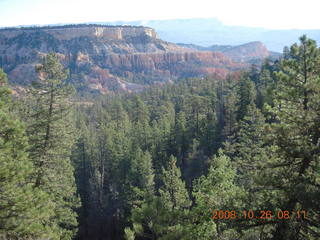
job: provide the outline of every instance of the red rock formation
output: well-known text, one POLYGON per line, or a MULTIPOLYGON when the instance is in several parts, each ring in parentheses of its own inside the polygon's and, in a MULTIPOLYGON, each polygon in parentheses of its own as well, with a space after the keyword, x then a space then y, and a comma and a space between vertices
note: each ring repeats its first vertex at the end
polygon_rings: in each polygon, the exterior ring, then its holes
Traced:
POLYGON ((167 82, 181 78, 213 75, 223 78, 230 72, 245 68, 246 64, 235 62, 228 57, 221 53, 192 51, 158 39, 154 30, 150 28, 136 27, 77 26, 19 29, 8 29, 0 30, 0 66, 8 72, 10 80, 16 84, 26 84, 36 78, 34 68, 35 64, 39 63, 40 57, 50 52, 57 52, 61 61, 69 70, 73 82, 80 82, 82 86, 105 93, 112 91, 140 91, 143 87, 132 82, 143 84, 157 82, 167 82))

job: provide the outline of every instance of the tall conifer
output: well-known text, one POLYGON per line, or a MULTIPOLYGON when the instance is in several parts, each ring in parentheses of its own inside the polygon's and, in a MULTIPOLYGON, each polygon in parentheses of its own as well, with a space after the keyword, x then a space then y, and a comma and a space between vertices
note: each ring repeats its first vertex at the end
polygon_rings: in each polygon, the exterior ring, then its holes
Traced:
POLYGON ((30 97, 31 107, 29 111, 27 132, 29 136, 30 151, 30 156, 36 168, 35 181, 35 187, 40 189, 48 193, 55 205, 55 213, 51 218, 51 224, 55 226, 57 232, 61 239, 72 239, 76 231, 77 223, 75 209, 78 205, 78 200, 76 196, 76 192, 73 166, 70 160, 71 150, 74 140, 73 121, 70 108, 70 97, 73 89, 66 84, 67 73, 59 61, 57 54, 48 54, 37 68, 39 75, 39 80, 34 82, 30 92, 30 97))

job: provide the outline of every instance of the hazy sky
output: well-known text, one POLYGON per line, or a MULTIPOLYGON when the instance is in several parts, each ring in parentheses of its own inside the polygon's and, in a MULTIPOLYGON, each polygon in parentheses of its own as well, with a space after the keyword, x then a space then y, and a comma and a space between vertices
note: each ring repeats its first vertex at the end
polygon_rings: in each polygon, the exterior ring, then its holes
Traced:
POLYGON ((288 28, 313 29, 320 29, 320 0, 218 0, 144 0, 0 0, 0 26, 14 26, 18 25, 68 23, 97 22, 122 20, 126 21, 137 20, 151 20, 170 19, 193 18, 217 18, 227 25, 238 25, 269 28, 274 29, 288 28))

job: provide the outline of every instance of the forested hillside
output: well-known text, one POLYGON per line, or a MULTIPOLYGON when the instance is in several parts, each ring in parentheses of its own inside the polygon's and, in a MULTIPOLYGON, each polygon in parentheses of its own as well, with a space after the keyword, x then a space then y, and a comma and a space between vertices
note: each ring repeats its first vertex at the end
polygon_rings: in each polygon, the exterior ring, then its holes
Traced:
POLYGON ((133 94, 127 93, 79 96, 67 80, 68 74, 56 54, 52 53, 45 56, 41 65, 37 65, 36 70, 39 76, 23 95, 13 99, 4 72, 0 71, 0 239, 111 239, 143 240, 147 239, 188 240, 197 239, 242 240, 315 240, 320 238, 320 50, 314 41, 303 35, 299 43, 285 49, 282 58, 278 61, 266 60, 262 67, 252 67, 250 71, 229 75, 226 80, 208 78, 189 78, 175 84, 169 83, 159 86, 152 86, 139 93, 133 94))

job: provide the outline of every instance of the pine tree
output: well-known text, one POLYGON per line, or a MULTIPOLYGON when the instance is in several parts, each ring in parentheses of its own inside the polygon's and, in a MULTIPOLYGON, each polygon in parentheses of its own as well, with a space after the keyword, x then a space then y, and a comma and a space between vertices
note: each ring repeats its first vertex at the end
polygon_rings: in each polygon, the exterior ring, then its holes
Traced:
POLYGON ((214 153, 216 153, 219 147, 219 134, 218 123, 216 113, 216 98, 213 94, 206 100, 211 102, 212 103, 208 104, 205 116, 202 120, 200 124, 201 126, 201 145, 202 145, 204 149, 204 153, 208 156, 210 156, 214 153))
POLYGON ((150 148, 150 142, 147 140, 150 138, 151 134, 149 122, 150 118, 149 114, 149 109, 139 96, 134 96, 132 100, 128 104, 130 107, 128 111, 129 115, 134 127, 134 131, 130 134, 135 137, 134 141, 140 145, 143 151, 151 149, 150 148))
POLYGON ((228 139, 224 144, 224 153, 231 158, 233 162, 237 169, 238 173, 237 177, 240 185, 247 187, 253 187, 255 180, 252 178, 258 171, 264 163, 267 157, 266 151, 268 148, 267 144, 265 143, 264 134, 263 135, 264 129, 265 120, 259 109, 258 110, 252 102, 248 107, 247 112, 243 119, 238 123, 238 128, 237 132, 228 139))
POLYGON ((155 181, 158 186, 160 179, 161 171, 161 167, 164 165, 168 158, 168 156, 172 151, 173 146, 171 146, 173 141, 171 141, 172 131, 175 119, 175 113, 173 105, 171 102, 161 102, 160 100, 156 109, 150 114, 154 115, 154 119, 151 124, 152 128, 152 135, 149 141, 152 142, 152 147, 150 151, 153 160, 155 173, 155 181))
POLYGON ((235 184, 236 171, 231 164, 231 160, 220 149, 219 155, 212 158, 210 162, 210 166, 207 175, 204 175, 194 181, 193 191, 192 193, 195 200, 195 204, 190 213, 189 222, 186 226, 192 238, 201 239, 212 239, 221 237, 221 239, 228 239, 228 236, 235 235, 228 222, 214 221, 211 219, 213 210, 239 210, 243 206, 242 199, 244 195, 243 190, 235 184))
POLYGON ((162 180, 163 178, 163 185, 159 191, 160 196, 155 196, 149 195, 141 205, 133 209, 131 218, 133 225, 132 229, 126 228, 126 235, 128 239, 131 235, 141 236, 148 239, 183 239, 188 233, 184 231, 183 227, 191 202, 187 191, 185 187, 185 183, 181 180, 181 174, 180 170, 176 165, 176 158, 171 155, 167 169, 163 169, 162 180))
POLYGON ((258 108, 262 109, 265 103, 271 105, 272 105, 273 100, 274 96, 273 92, 276 85, 276 78, 275 73, 279 70, 277 69, 278 65, 277 62, 272 63, 271 61, 266 60, 266 61, 261 68, 261 71, 259 75, 258 81, 256 82, 257 96, 256 102, 258 108))
POLYGON ((152 159, 150 154, 147 150, 144 154, 141 149, 138 147, 135 152, 134 157, 131 163, 131 167, 133 176, 133 181, 132 179, 131 183, 135 183, 136 186, 142 190, 144 190, 150 194, 152 194, 154 190, 154 171, 152 165, 152 159))
POLYGON ((181 179, 181 173, 180 169, 176 165, 176 157, 170 156, 168 167, 167 169, 163 169, 162 178, 163 182, 163 186, 159 189, 160 194, 165 206, 169 209, 174 210, 178 210, 187 209, 191 204, 188 193, 185 187, 185 183, 181 179))
POLYGON ((171 144, 171 151, 170 153, 175 155, 178 158, 179 164, 182 168, 186 167, 185 163, 189 141, 190 136, 188 136, 189 133, 186 128, 187 123, 186 120, 185 112, 180 112, 176 114, 176 116, 175 123, 172 132, 172 139, 173 137, 171 144))
POLYGON ((82 111, 85 110, 82 108, 77 108, 77 119, 76 126, 79 131, 80 135, 77 141, 73 150, 72 157, 72 161, 75 166, 75 176, 77 187, 77 192, 80 196, 81 200, 81 207, 78 211, 79 218, 79 230, 77 236, 81 239, 87 239, 89 236, 90 224, 94 224, 96 217, 95 215, 93 219, 89 218, 94 214, 92 203, 92 187, 90 184, 90 180, 92 173, 92 157, 89 151, 93 141, 90 135, 90 130, 86 124, 86 118, 82 111))
POLYGON ((45 225, 50 223, 49 215, 53 214, 53 205, 47 194, 40 190, 33 187, 32 176, 34 173, 34 167, 28 156, 27 151, 28 145, 24 127, 19 120, 14 120, 17 116, 13 116, 9 109, 11 102, 10 90, 7 85, 7 81, 5 73, 0 68, 0 161, 0 238, 7 239, 41 239, 46 238, 57 239, 57 236, 53 233, 52 229, 46 227, 45 225))
POLYGON ((218 113, 217 118, 218 116, 219 127, 223 129, 221 135, 221 140, 224 141, 227 137, 233 135, 236 130, 237 116, 238 108, 237 104, 239 101, 238 99, 239 97, 237 93, 238 91, 238 86, 235 81, 235 80, 230 77, 229 77, 225 85, 221 86, 221 88, 218 88, 218 92, 217 94, 219 101, 218 113))
POLYGON ((239 98, 237 104, 237 121, 238 121, 242 120, 247 113, 249 105, 254 103, 256 95, 255 91, 254 84, 248 77, 244 76, 240 79, 240 80, 238 84, 238 94, 239 98))
MULTIPOLYGON (((235 182, 239 187, 244 188, 243 209, 249 209, 255 211, 259 214, 259 210, 264 209, 268 209, 269 211, 276 212, 279 206, 279 202, 282 197, 277 188, 270 188, 274 182, 270 180, 274 174, 274 170, 269 168, 271 164, 280 160, 275 152, 278 147, 267 141, 265 134, 266 128, 265 119, 260 110, 256 108, 254 104, 249 104, 246 116, 239 122, 237 132, 224 143, 224 151, 225 155, 232 159, 232 164, 238 173, 235 177, 235 182)), ((272 229, 268 221, 261 222, 255 219, 246 220, 235 224, 234 228, 242 232, 243 236, 249 236, 257 238, 270 234, 272 229)))
POLYGON ((145 219, 140 214, 144 215, 145 211, 149 211, 150 204, 154 201, 154 171, 152 165, 152 160, 151 156, 148 152, 144 152, 138 147, 134 153, 130 168, 129 179, 130 188, 129 190, 130 192, 127 200, 130 205, 131 215, 130 217, 133 222, 133 230, 129 228, 125 228, 125 235, 127 239, 134 239, 134 235, 142 235, 144 234, 142 229, 137 229, 137 226, 141 226, 138 228, 142 228, 142 225, 145 219))
POLYGON ((35 187, 48 193, 55 205, 55 214, 51 218, 51 224, 55 226, 57 234, 63 239, 70 239, 75 235, 77 224, 76 214, 74 210, 78 205, 78 200, 76 196, 76 192, 73 166, 70 160, 71 150, 74 142, 73 123, 70 107, 70 103, 69 97, 73 90, 66 84, 67 73, 59 62, 57 55, 53 54, 48 54, 43 60, 42 64, 36 67, 40 77, 39 81, 34 82, 30 92, 30 99, 31 105, 28 116, 28 126, 27 130, 29 137, 30 151, 29 149, 30 156, 36 168, 35 181, 35 187))
POLYGON ((154 170, 152 164, 152 160, 151 156, 149 152, 143 152, 138 146, 134 152, 132 157, 131 164, 128 179, 128 183, 130 186, 128 199, 127 200, 130 204, 132 208, 139 206, 143 203, 154 194, 154 176, 155 178, 154 170))
POLYGON ((185 168, 183 168, 184 173, 184 177, 186 181, 188 188, 191 189, 192 184, 193 180, 199 177, 207 172, 208 165, 208 161, 209 157, 205 155, 203 150, 201 148, 199 142, 195 139, 194 138, 191 146, 190 146, 187 159, 186 162, 185 168))
POLYGON ((320 178, 319 158, 320 154, 319 146, 320 138, 320 129, 319 125, 320 113, 320 51, 317 47, 315 41, 303 36, 300 39, 300 45, 296 44, 292 45, 290 49, 285 55, 284 59, 280 63, 280 71, 278 74, 278 86, 276 90, 276 99, 274 108, 272 108, 272 112, 276 117, 277 123, 272 124, 270 129, 269 140, 273 142, 279 147, 278 151, 281 161, 274 163, 274 169, 277 169, 275 178, 281 179, 281 189, 285 199, 282 203, 282 209, 290 211, 293 217, 289 221, 281 222, 278 224, 274 235, 276 239, 314 239, 320 237, 320 226, 318 221, 320 214, 319 190, 320 178), (308 219, 303 218, 297 219, 295 212, 299 210, 304 210, 308 212, 308 219))

